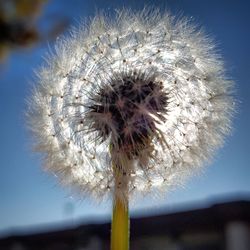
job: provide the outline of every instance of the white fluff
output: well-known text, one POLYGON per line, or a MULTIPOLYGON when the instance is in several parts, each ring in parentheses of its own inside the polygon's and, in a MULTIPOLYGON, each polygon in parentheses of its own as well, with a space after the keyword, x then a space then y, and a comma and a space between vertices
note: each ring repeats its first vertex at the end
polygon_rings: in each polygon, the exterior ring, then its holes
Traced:
MULTIPOLYGON (((167 191, 171 187, 182 184, 184 179, 191 174, 195 174, 213 155, 214 151, 222 144, 224 136, 230 131, 231 118, 234 108, 232 95, 232 82, 225 77, 223 63, 215 51, 212 41, 186 19, 176 20, 167 13, 161 14, 157 11, 144 11, 137 13, 127 10, 118 12, 116 18, 112 21, 102 16, 95 17, 88 25, 84 24, 78 29, 74 29, 69 37, 60 39, 56 44, 55 53, 47 59, 47 64, 38 71, 38 82, 29 101, 29 125, 35 137, 36 148, 44 154, 44 168, 57 175, 61 183, 74 187, 84 195, 88 194, 98 197, 104 197, 114 191, 114 176, 112 162, 122 162, 122 167, 127 174, 123 181, 129 184, 129 196, 145 194, 156 190, 167 191), (143 147, 137 157, 129 158, 117 149, 110 149, 111 143, 120 136, 115 125, 111 123, 109 114, 97 114, 95 118, 89 119, 88 107, 94 103, 100 89, 109 89, 112 79, 132 74, 136 71, 147 79, 153 76, 156 82, 162 82, 163 90, 167 94, 168 102, 166 112, 150 112, 147 107, 146 101, 140 105, 140 112, 151 117, 155 125, 155 132, 147 146, 143 147), (110 136, 102 140, 93 124, 93 119, 103 125, 107 124, 112 132, 110 136)), ((115 192, 122 196, 125 191, 122 187, 115 192)), ((157 92, 152 93, 157 100, 157 92)))

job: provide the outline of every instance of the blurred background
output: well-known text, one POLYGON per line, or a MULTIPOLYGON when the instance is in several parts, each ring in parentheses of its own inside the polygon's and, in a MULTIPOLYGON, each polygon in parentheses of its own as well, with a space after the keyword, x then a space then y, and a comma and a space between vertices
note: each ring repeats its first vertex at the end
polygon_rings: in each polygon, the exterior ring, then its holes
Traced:
MULTIPOLYGON (((250 56, 250 14, 250 1, 216 0, 205 1, 195 0, 176 0, 160 1, 84 0, 0 0, 0 156, 0 249, 26 249, 20 242, 15 238, 15 243, 9 245, 14 248, 1 247, 1 239, 11 236, 37 234, 50 231, 67 234, 64 230, 68 229, 69 238, 76 234, 84 238, 85 242, 75 241, 75 249, 106 249, 104 245, 108 245, 109 223, 111 215, 111 202, 99 203, 88 198, 80 200, 76 197, 71 197, 67 191, 59 186, 56 179, 41 170, 40 156, 31 152, 28 134, 25 127, 25 99, 29 96, 36 69, 42 64, 44 55, 52 48, 58 36, 65 34, 70 27, 79 25, 82 19, 92 17, 99 9, 114 13, 116 8, 127 7, 140 10, 145 6, 153 6, 168 10, 173 14, 191 17, 194 22, 203 27, 208 34, 216 40, 218 50, 224 59, 229 76, 235 80, 238 103, 238 111, 234 119, 234 128, 231 137, 227 138, 225 145, 218 153, 212 164, 204 170, 203 174, 188 181, 184 187, 173 191, 160 200, 150 197, 131 204, 132 225, 139 230, 131 229, 132 249, 229 249, 227 238, 236 232, 236 241, 245 242, 244 239, 249 238, 250 188, 250 132, 250 86, 249 82, 250 56), (180 235, 186 230, 199 230, 205 229, 203 236, 195 234, 190 236, 186 242, 202 241, 204 235, 211 240, 210 245, 200 247, 200 243, 192 248, 180 243, 180 235), (208 229, 218 234, 207 237, 206 233, 208 229), (156 235, 151 236, 150 231, 142 231, 142 227, 154 231, 156 235), (157 229, 165 228, 165 236, 162 236, 162 229, 157 234, 157 229), (152 237, 150 244, 142 237, 152 237), (153 241, 160 246, 150 245, 153 241), (155 227, 149 228, 155 220, 155 227), (164 216, 152 219, 155 215, 164 216), (160 224, 165 220, 167 225, 160 224), (188 218, 188 223, 182 224, 188 218), (169 248, 160 247, 161 244, 169 248), (89 223, 94 225, 87 227, 89 223)), ((66 245, 42 249, 67 249, 67 245, 74 244, 69 240, 66 245)), ((250 248, 240 248, 237 242, 237 250, 250 248)), ((27 249, 41 249, 36 247, 27 249)))

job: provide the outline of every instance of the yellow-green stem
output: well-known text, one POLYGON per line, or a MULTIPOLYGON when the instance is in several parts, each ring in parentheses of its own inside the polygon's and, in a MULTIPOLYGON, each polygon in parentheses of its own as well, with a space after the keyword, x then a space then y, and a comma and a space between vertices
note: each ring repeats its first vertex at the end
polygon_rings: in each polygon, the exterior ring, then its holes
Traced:
POLYGON ((113 209, 112 221, 111 234, 111 250, 128 250, 129 248, 129 217, 128 200, 126 201, 122 200, 114 194, 113 209))

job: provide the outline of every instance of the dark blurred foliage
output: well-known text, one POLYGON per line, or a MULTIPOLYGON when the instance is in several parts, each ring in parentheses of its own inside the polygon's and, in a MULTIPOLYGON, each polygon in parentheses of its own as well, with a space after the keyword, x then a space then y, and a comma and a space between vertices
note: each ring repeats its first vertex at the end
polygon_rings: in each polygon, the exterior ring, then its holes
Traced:
POLYGON ((53 38, 63 31, 68 23, 64 17, 58 17, 57 20, 51 20, 51 24, 49 21, 49 29, 45 31, 42 31, 39 25, 39 20, 47 18, 44 15, 43 10, 46 4, 50 4, 48 0, 0 0, 0 62, 8 56, 10 51, 17 48, 21 48, 33 45, 39 42, 53 38))

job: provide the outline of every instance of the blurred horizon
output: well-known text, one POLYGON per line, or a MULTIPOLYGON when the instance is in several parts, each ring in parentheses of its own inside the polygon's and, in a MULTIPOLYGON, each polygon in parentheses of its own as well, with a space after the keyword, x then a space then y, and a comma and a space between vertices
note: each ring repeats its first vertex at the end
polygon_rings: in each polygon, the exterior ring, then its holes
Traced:
MULTIPOLYGON (((238 102, 238 109, 234 119, 232 135, 227 138, 224 147, 218 151, 211 165, 204 168, 203 173, 188 180, 183 188, 179 188, 169 192, 162 200, 151 196, 134 203, 131 210, 131 216, 153 214, 161 211, 184 210, 197 204, 206 206, 218 200, 222 201, 237 198, 250 200, 250 154, 249 149, 250 135, 249 131, 250 123, 250 86, 248 78, 250 47, 250 36, 249 32, 250 18, 249 14, 250 2, 246 1, 214 1, 185 0, 153 1, 127 1, 111 0, 108 4, 103 0, 84 1, 50 0, 43 3, 35 12, 29 9, 22 9, 20 18, 32 16, 32 22, 27 21, 23 22, 22 31, 23 39, 17 39, 11 32, 8 39, 0 36, 0 78, 0 112, 1 116, 0 131, 1 142, 0 147, 1 156, 0 169, 0 237, 17 228, 24 230, 42 225, 66 225, 86 221, 90 218, 97 218, 97 221, 109 220, 111 215, 111 202, 99 203, 87 198, 82 200, 76 194, 73 198, 67 189, 60 186, 55 177, 44 172, 41 167, 41 155, 30 151, 30 138, 25 127, 25 100, 29 95, 36 69, 43 64, 44 57, 53 47, 57 37, 68 32, 71 26, 78 26, 81 19, 88 18, 98 11, 102 10, 114 13, 116 8, 128 7, 139 10, 145 6, 153 6, 168 10, 174 15, 181 15, 189 17, 199 26, 203 27, 207 34, 215 40, 218 49, 224 60, 228 74, 236 83, 236 95, 238 102)), ((6 18, 4 25, 8 24, 13 15, 2 14, 0 9, 0 22, 6 18)), ((0 26, 0 30, 5 28, 6 26, 0 26)))
MULTIPOLYGON (((96 214, 84 216, 84 214, 75 220, 72 213, 72 217, 64 218, 65 219, 60 221, 54 222, 46 222, 38 224, 26 225, 19 226, 10 228, 6 230, 0 231, 0 240, 7 237, 40 234, 54 232, 58 232, 62 230, 66 230, 75 229, 79 227, 87 225, 100 224, 105 224, 111 222, 111 214, 96 214)), ((141 208, 134 210, 130 217, 130 219, 144 218, 165 215, 178 214, 183 212, 187 212, 198 211, 196 210, 211 208, 215 206, 233 203, 236 202, 250 202, 250 192, 248 193, 237 193, 228 195, 216 196, 201 200, 182 202, 184 203, 176 203, 175 205, 171 206, 166 205, 153 210, 149 208, 141 208)), ((64 205, 70 205, 68 203, 64 205)))

